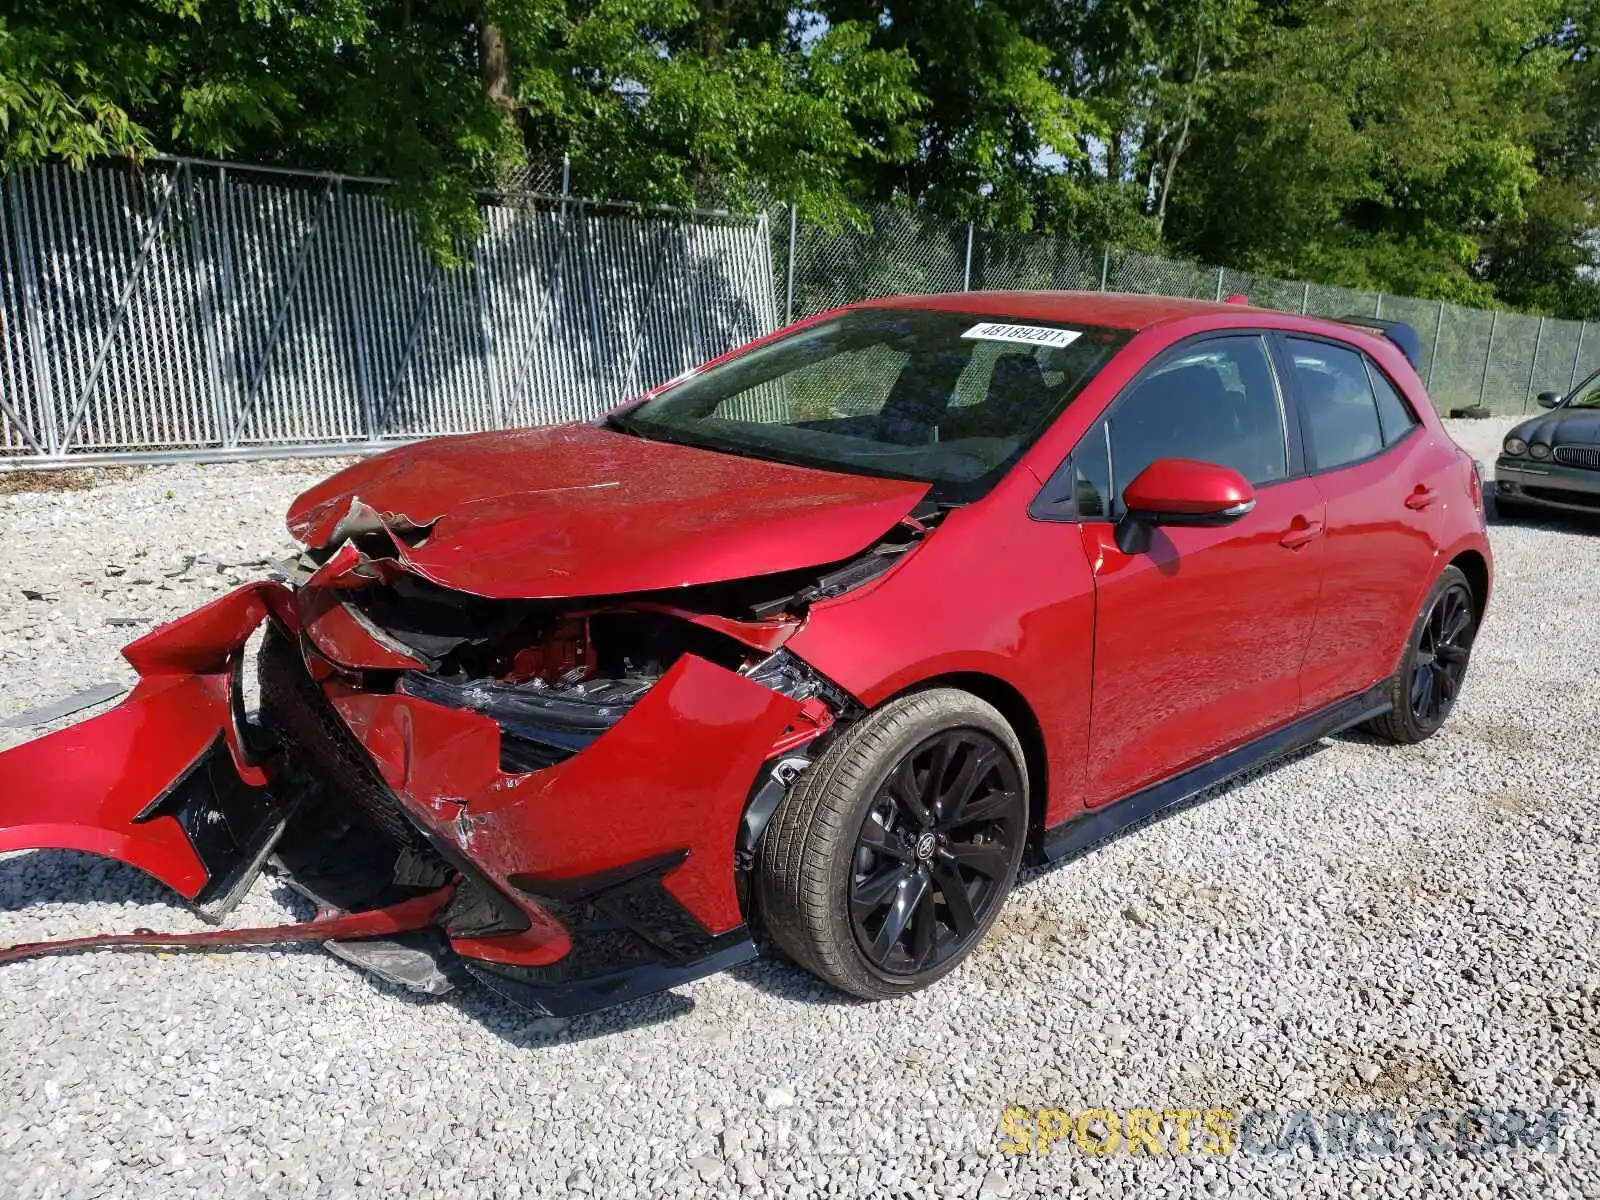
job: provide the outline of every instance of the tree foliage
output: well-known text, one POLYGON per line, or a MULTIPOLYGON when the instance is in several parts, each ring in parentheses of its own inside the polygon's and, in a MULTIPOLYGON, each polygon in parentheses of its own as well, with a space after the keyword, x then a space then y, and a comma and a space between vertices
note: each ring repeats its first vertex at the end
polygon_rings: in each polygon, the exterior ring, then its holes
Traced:
POLYGON ((861 224, 864 205, 898 201, 932 215, 1166 253, 1293 277, 1560 314, 1599 316, 1600 0, 917 0, 148 0, 0 1, 0 164, 173 152, 395 178, 429 245, 444 258, 478 227, 473 194, 528 166, 544 170, 568 157, 577 192, 645 203, 742 207, 791 200, 808 221, 861 224))

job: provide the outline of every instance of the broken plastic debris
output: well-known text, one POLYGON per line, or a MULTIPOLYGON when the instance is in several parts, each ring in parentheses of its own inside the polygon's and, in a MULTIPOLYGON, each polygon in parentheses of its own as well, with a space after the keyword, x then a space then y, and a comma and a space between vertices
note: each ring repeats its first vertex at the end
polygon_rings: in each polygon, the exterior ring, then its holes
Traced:
POLYGON ((0 719, 0 728, 24 728, 44 724, 118 697, 129 691, 126 685, 108 682, 88 688, 57 701, 25 710, 8 718, 0 719))

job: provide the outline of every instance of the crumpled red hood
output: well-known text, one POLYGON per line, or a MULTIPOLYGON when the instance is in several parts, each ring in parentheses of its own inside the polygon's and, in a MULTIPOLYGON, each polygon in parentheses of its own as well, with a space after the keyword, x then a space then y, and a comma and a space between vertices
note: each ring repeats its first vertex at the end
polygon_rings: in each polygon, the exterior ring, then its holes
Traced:
POLYGON ((441 586, 492 598, 563 598, 617 594, 716 582, 828 564, 865 550, 912 510, 928 491, 926 484, 804 468, 648 440, 587 424, 443 438, 393 450, 342 471, 298 497, 287 516, 290 533, 313 549, 327 546, 353 508, 374 510, 391 528, 427 527, 425 533, 407 535, 406 568, 441 586))

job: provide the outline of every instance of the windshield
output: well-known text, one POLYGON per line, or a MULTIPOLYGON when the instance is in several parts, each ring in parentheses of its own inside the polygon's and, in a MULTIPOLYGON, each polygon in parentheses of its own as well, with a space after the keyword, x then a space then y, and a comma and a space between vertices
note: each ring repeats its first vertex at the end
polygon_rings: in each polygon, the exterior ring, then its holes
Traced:
POLYGON ((915 309, 857 309, 791 334, 687 379, 641 405, 611 418, 612 425, 640 436, 808 466, 917 480, 935 485, 935 498, 970 499, 992 486, 1128 339, 1129 331, 1042 323, 1006 323, 991 317, 915 309))
POLYGON ((1600 372, 1596 372, 1582 382, 1563 402, 1561 407, 1570 408, 1600 408, 1600 372))

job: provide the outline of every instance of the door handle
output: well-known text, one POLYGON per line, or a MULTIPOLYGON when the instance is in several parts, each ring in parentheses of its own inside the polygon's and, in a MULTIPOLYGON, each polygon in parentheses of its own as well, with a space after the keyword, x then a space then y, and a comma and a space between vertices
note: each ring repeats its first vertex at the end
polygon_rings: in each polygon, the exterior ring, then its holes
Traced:
POLYGON ((1419 511, 1431 505, 1437 496, 1434 490, 1420 483, 1416 488, 1404 501, 1406 507, 1414 511, 1419 511))
POLYGON ((1305 517, 1295 516, 1289 529, 1280 539, 1280 545, 1290 549, 1298 549, 1310 543, 1323 533, 1325 524, 1321 521, 1308 521, 1305 517))

